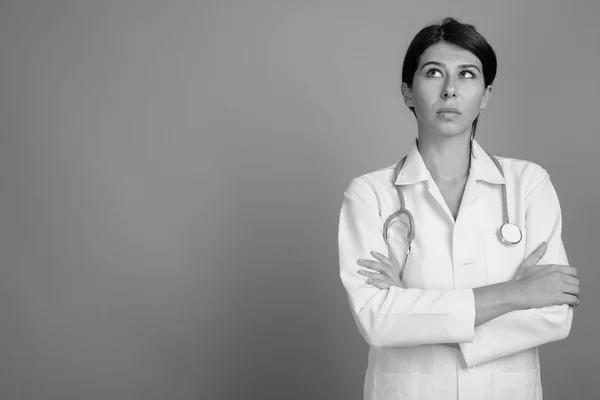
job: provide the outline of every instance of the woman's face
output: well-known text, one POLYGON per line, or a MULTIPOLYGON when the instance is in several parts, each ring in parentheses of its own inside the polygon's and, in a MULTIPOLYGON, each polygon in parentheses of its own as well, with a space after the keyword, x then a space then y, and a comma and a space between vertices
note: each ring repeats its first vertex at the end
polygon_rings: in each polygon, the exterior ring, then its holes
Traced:
POLYGON ((462 134, 470 135, 472 124, 481 109, 485 108, 491 93, 491 86, 485 87, 482 64, 479 59, 472 53, 459 47, 443 42, 439 42, 426 49, 420 59, 411 88, 404 82, 402 86, 405 103, 410 107, 414 107, 419 127, 419 132, 426 132, 446 136, 454 136, 462 134))

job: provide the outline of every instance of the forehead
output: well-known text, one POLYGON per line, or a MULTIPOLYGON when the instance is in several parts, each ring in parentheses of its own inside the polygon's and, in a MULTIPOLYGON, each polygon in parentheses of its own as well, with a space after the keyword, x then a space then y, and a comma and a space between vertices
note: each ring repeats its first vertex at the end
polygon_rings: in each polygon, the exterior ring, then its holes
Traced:
POLYGON ((434 61, 442 63, 448 66, 466 64, 472 64, 478 66, 481 70, 481 61, 471 52, 455 45, 449 44, 445 42, 439 42, 427 48, 420 58, 419 62, 419 66, 421 66, 427 62, 434 61))

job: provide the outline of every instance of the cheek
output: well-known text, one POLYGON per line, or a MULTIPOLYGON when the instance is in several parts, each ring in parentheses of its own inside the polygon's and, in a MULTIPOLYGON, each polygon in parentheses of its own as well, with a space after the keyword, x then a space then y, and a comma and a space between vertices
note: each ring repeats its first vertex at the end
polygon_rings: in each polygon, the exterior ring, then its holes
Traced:
POLYGON ((484 89, 479 82, 472 82, 469 84, 465 84, 463 88, 463 96, 466 102, 470 104, 476 104, 479 106, 483 97, 484 89))
POLYGON ((413 102, 415 106, 415 109, 424 110, 430 110, 435 104, 439 99, 439 91, 434 87, 430 86, 425 87, 421 87, 419 91, 413 92, 413 102))
POLYGON ((478 113, 480 109, 483 96, 481 92, 477 90, 477 92, 471 94, 467 96, 466 95, 465 107, 470 112, 474 113, 478 113))
POLYGON ((414 100, 413 104, 417 119, 422 121, 431 119, 432 111, 432 102, 427 99, 420 98, 414 100))

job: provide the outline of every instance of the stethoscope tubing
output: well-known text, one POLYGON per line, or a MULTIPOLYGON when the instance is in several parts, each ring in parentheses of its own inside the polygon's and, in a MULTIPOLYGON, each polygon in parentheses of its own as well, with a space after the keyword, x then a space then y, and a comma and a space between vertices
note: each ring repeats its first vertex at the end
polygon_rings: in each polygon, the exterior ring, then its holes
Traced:
MULTIPOLYGON (((387 245, 388 241, 388 232, 389 226, 393 220, 395 218, 405 213, 409 221, 409 225, 408 223, 409 230, 407 234, 408 243, 411 244, 414 237, 414 219, 411 213, 405 207, 405 201, 403 193, 401 188, 399 185, 395 185, 396 190, 400 201, 400 209, 388 217, 385 222, 383 228, 383 232, 384 240, 387 245)), ((394 172, 394 185, 406 159, 405 157, 398 162, 394 172)))
MULTIPOLYGON (((408 224, 407 240, 408 244, 406 255, 407 258, 411 250, 411 246, 415 235, 415 226, 414 219, 410 211, 406 209, 404 196, 400 185, 395 183, 406 160, 406 156, 397 163, 394 171, 393 182, 397 191, 400 202, 400 209, 389 216, 384 223, 383 228, 383 237, 387 246, 388 242, 388 233, 389 227, 393 220, 403 214, 407 216, 408 224)), ((522 232, 518 226, 510 222, 508 214, 508 198, 506 188, 506 183, 501 185, 503 202, 502 210, 503 214, 503 223, 498 232, 501 241, 507 244, 512 245, 519 243, 522 238, 522 232), (508 239, 504 232, 506 229, 511 230, 515 233, 515 239, 508 239)), ((497 158, 490 153, 485 151, 494 163, 505 179, 504 171, 497 158)))

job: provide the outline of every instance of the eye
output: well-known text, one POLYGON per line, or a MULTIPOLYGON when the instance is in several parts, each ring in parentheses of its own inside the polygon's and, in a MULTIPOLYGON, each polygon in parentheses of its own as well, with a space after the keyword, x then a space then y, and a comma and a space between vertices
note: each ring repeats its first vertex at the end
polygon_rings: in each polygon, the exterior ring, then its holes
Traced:
POLYGON ((428 70, 427 69, 426 76, 431 77, 441 77, 442 75, 441 71, 439 69, 435 68, 432 68, 428 70))
POLYGON ((470 70, 462 70, 459 74, 460 77, 471 79, 475 78, 475 73, 470 70))

